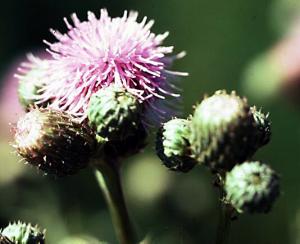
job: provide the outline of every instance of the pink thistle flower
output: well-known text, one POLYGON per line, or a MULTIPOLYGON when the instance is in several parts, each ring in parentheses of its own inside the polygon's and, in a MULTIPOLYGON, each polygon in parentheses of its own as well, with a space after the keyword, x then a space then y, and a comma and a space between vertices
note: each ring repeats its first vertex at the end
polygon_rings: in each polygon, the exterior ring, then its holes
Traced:
POLYGON ((167 78, 187 75, 187 73, 171 71, 167 69, 175 59, 183 57, 184 53, 173 56, 168 56, 174 51, 172 46, 161 46, 168 33, 156 35, 149 30, 155 22, 144 17, 141 22, 137 22, 138 13, 125 11, 122 17, 110 18, 106 10, 102 8, 99 19, 92 13, 88 11, 88 20, 81 22, 75 14, 71 16, 73 25, 64 17, 68 32, 63 34, 55 30, 50 30, 59 42, 52 43, 45 41, 49 47, 48 52, 52 55, 52 59, 47 61, 49 66, 47 74, 43 78, 44 87, 39 92, 37 104, 52 100, 50 107, 68 112, 82 120, 86 118, 88 105, 91 95, 103 87, 115 84, 122 86, 129 92, 138 98, 139 102, 148 105, 159 112, 164 112, 157 108, 153 108, 155 100, 164 99, 168 96, 178 97, 167 78))

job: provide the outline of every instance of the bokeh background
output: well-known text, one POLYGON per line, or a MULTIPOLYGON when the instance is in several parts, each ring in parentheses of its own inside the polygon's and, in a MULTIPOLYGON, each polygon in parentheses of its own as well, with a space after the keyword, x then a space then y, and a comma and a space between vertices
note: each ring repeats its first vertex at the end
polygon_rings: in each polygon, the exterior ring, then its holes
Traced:
MULTIPOLYGON (((23 165, 13 152, 13 148, 9 144, 12 140, 12 133, 8 124, 13 123, 22 113, 16 98, 16 81, 13 76, 19 63, 29 51, 39 52, 45 48, 42 39, 55 41, 47 29, 51 27, 63 31, 67 30, 62 19, 75 11, 83 21, 88 10, 98 13, 100 8, 106 7, 112 16, 120 16, 125 9, 138 10, 141 16, 147 16, 156 21, 152 31, 158 33, 170 30, 170 35, 165 43, 175 46, 175 51, 187 50, 187 56, 175 63, 174 69, 189 72, 190 76, 181 80, 180 85, 183 90, 184 108, 183 115, 187 117, 192 111, 192 105, 201 100, 205 93, 210 94, 219 89, 235 90, 249 98, 249 102, 270 112, 273 134, 270 144, 260 150, 254 157, 270 165, 280 173, 282 182, 282 195, 269 215, 243 215, 233 224, 230 243, 271 244, 300 243, 300 108, 297 90, 299 81, 296 70, 300 72, 300 62, 299 55, 294 57, 300 49, 300 42, 293 33, 300 32, 300 25, 297 25, 297 18, 300 14, 300 3, 296 0, 258 0, 246 1, 236 0, 222 1, 200 0, 166 0, 162 1, 120 0, 109 1, 99 0, 10 0, 1 2, 0 13, 0 227, 6 226, 8 222, 19 219, 38 224, 47 229, 47 239, 49 244, 76 242, 68 237, 84 236, 90 240, 86 243, 96 243, 95 239, 116 243, 112 226, 103 198, 95 180, 92 170, 83 170, 77 175, 61 179, 45 177, 34 169, 23 165), (277 44, 284 43, 281 49, 285 60, 293 60, 292 64, 282 65, 277 60, 276 52, 271 52, 277 44), (260 57, 269 53, 276 53, 260 62, 255 62, 260 57), (294 74, 289 73, 288 65, 293 65, 294 74), (290 37, 293 41, 282 42, 290 37)), ((126 198, 140 236, 148 236, 154 244, 171 244, 214 243, 218 214, 218 194, 211 184, 212 180, 208 171, 202 167, 197 167, 189 174, 176 174, 163 167, 155 155, 152 141, 141 155, 130 158, 125 162, 122 174, 126 198)))

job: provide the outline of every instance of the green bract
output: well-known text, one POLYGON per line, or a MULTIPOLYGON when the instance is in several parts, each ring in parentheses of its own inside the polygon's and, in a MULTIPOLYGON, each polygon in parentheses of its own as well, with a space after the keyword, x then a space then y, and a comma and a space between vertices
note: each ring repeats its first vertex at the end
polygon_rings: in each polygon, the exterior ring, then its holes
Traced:
POLYGON ((253 141, 253 126, 254 120, 246 100, 241 98, 234 92, 228 94, 224 91, 217 91, 213 96, 205 98, 198 106, 196 106, 191 125, 192 131, 191 142, 193 150, 199 163, 204 163, 212 169, 215 170, 230 170, 235 164, 243 162, 255 152, 254 147, 248 145, 253 141))
POLYGON ((45 231, 41 231, 37 226, 33 226, 29 223, 30 224, 23 223, 19 221, 20 222, 10 224, 4 229, 1 232, 2 235, 8 238, 13 242, 10 243, 19 244, 44 244, 45 242, 45 231))
POLYGON ((63 112, 47 109, 33 109, 18 121, 15 137, 15 147, 17 151, 26 161, 42 170, 46 173, 53 174, 57 176, 63 176, 73 174, 79 170, 87 166, 96 144, 95 137, 90 128, 83 124, 76 122, 73 117, 63 112))
POLYGON ((162 161, 163 161, 164 165, 172 170, 186 172, 190 170, 195 166, 196 162, 192 156, 190 144, 189 140, 191 131, 190 128, 190 121, 183 119, 172 119, 162 125, 157 134, 156 147, 157 154, 162 161))
POLYGON ((258 148, 265 145, 270 141, 271 133, 271 124, 268 118, 268 114, 266 115, 259 110, 256 109, 256 107, 251 107, 251 111, 253 115, 254 121, 254 126, 256 130, 256 137, 255 143, 257 148, 258 148))
MULTIPOLYGON (((27 72, 25 76, 20 77, 19 81, 18 94, 19 100, 22 105, 25 109, 29 109, 38 99, 35 97, 39 94, 39 90, 43 87, 43 85, 42 81, 45 75, 45 71, 46 67, 42 66, 40 67, 36 67, 31 70, 27 72)), ((39 107, 42 107, 47 104, 45 103, 41 104, 39 104, 39 107)))
POLYGON ((122 87, 114 85, 112 85, 105 88, 101 88, 98 92, 92 95, 88 108, 88 117, 90 125, 95 129, 98 135, 109 140, 122 140, 127 137, 134 134, 138 128, 140 121, 140 114, 141 110, 140 105, 136 97, 129 93, 122 87))
POLYGON ((279 195, 279 178, 275 172, 268 166, 259 162, 246 162, 240 165, 236 165, 231 171, 227 173, 224 187, 226 194, 226 200, 229 202, 240 212, 246 211, 251 213, 258 212, 268 212, 272 206, 272 205, 275 200, 279 195))

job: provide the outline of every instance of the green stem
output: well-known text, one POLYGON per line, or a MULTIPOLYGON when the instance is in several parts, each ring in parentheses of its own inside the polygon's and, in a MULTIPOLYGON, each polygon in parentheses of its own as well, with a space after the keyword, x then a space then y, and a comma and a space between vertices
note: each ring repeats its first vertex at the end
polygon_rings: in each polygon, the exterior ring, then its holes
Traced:
POLYGON ((137 243, 135 234, 130 221, 127 209, 125 202, 120 180, 119 171, 117 167, 111 162, 107 162, 97 166, 96 175, 97 180, 101 189, 103 193, 111 214, 112 220, 116 233, 118 239, 120 244, 133 244, 137 243))
POLYGON ((220 204, 220 210, 219 223, 217 233, 217 237, 216 244, 224 244, 228 243, 230 230, 231 224, 231 213, 232 215, 231 207, 227 204, 223 202, 224 192, 223 190, 220 190, 220 197, 221 195, 220 204))

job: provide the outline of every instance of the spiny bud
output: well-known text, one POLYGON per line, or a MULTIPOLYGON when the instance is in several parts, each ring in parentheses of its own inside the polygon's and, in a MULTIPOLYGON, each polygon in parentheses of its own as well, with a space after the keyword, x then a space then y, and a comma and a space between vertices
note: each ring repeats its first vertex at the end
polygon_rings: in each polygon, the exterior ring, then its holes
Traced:
POLYGON ((269 114, 265 114, 260 111, 262 110, 257 110, 255 106, 250 108, 252 114, 254 119, 254 127, 256 131, 255 142, 256 143, 254 143, 257 148, 261 147, 265 145, 270 141, 271 133, 271 124, 268 117, 269 117, 269 114))
POLYGON ((191 151, 191 146, 189 140, 191 131, 190 128, 190 121, 183 119, 179 119, 175 118, 163 124, 159 130, 157 134, 156 145, 156 151, 159 158, 161 159, 165 166, 172 170, 177 171, 186 172, 192 169, 196 164, 196 162, 192 156, 191 151))
MULTIPOLYGON (((42 88, 43 88, 43 83, 42 81, 45 75, 46 75, 45 72, 47 68, 47 61, 45 60, 41 61, 39 66, 37 66, 33 67, 23 75, 18 75, 19 81, 18 94, 19 100, 22 106, 27 110, 32 106, 38 101, 37 96, 42 88)), ((39 107, 43 107, 48 103, 46 102, 42 103, 39 103, 39 107)))
POLYGON ((38 226, 32 226, 30 223, 28 224, 19 221, 16 223, 9 224, 5 229, 4 228, 1 232, 2 235, 8 238, 13 242, 10 243, 19 244, 44 244, 45 242, 45 230, 41 231, 38 226))
POLYGON ((191 142, 194 152, 199 163, 203 163, 210 167, 213 170, 230 170, 236 163, 240 163, 244 161, 253 154, 255 150, 248 144, 252 141, 253 133, 253 118, 246 100, 241 98, 234 92, 227 94, 226 91, 217 91, 213 96, 205 98, 195 109, 191 125, 192 131, 191 142))
POLYGON ((268 166, 259 162, 246 162, 240 165, 237 165, 229 172, 226 175, 225 183, 224 187, 226 194, 226 200, 232 204, 240 213, 244 211, 252 213, 257 212, 268 212, 271 208, 274 202, 279 195, 279 178, 275 171, 268 166))
POLYGON ((19 155, 20 155, 29 163, 37 167, 46 173, 58 176, 63 176, 73 174, 79 170, 87 166, 95 146, 95 136, 88 127, 73 120, 73 117, 63 112, 47 109, 33 109, 18 121, 15 136, 15 147, 19 155))
POLYGON ((129 93, 122 87, 114 85, 109 86, 101 89, 96 93, 92 95, 88 108, 88 117, 90 125, 95 129, 98 135, 109 140, 122 140, 127 137, 134 134, 137 128, 140 121, 140 105, 136 97, 129 93))
POLYGON ((8 237, 4 236, 0 233, 0 244, 14 244, 8 237))

